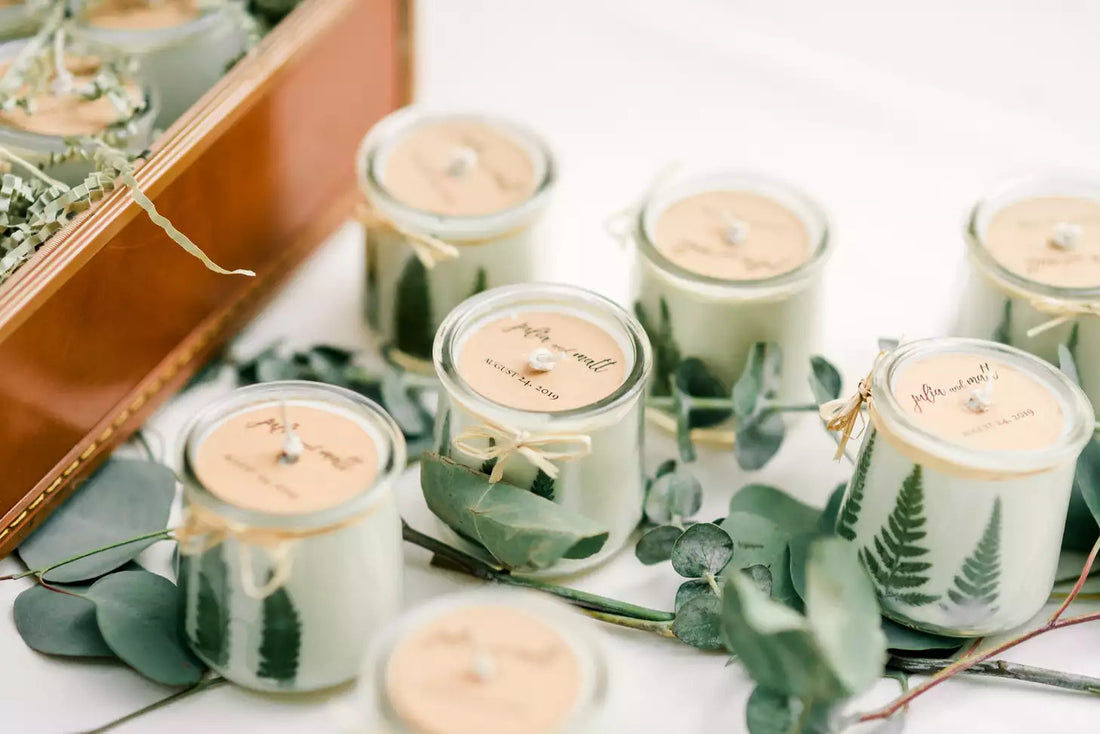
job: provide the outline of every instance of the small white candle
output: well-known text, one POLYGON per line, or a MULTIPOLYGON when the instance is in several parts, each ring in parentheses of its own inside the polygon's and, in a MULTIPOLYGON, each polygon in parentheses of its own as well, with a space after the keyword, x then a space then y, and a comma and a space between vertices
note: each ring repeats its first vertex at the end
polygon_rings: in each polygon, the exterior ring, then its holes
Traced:
POLYGON ((408 107, 390 115, 374 127, 362 142, 357 163, 360 185, 365 196, 364 222, 367 230, 367 316, 387 354, 406 368, 431 376, 431 344, 436 329, 450 311, 469 296, 487 288, 529 281, 537 277, 537 252, 546 243, 541 222, 556 176, 551 152, 537 136, 519 125, 502 119, 470 114, 435 114, 408 107))
POLYGON ((162 130, 168 127, 224 76, 230 63, 244 52, 246 37, 240 14, 233 11, 227 3, 204 9, 194 0, 85 0, 77 14, 77 36, 139 58, 146 78, 160 96, 160 106, 155 125, 162 130))
MULTIPOLYGON (((454 460, 480 470, 484 461, 463 450, 462 433, 483 428, 524 436, 527 443, 539 450, 573 452, 569 458, 552 461, 559 474, 552 481, 552 500, 597 522, 610 536, 600 552, 586 559, 560 562, 547 571, 557 575, 587 568, 604 560, 625 545, 641 518, 645 479, 642 463, 641 426, 644 416, 643 389, 651 364, 650 346, 638 322, 614 303, 583 289, 562 285, 530 284, 493 289, 468 300, 449 314, 438 332, 434 362, 444 388, 436 426, 450 431, 439 439, 454 460), (553 369, 544 369, 544 351, 553 355, 553 369), (560 444, 548 440, 563 436, 560 444)), ((521 450, 497 460, 503 481, 524 489, 549 479, 521 450)))
POLYGON ((978 202, 968 218, 966 232, 970 257, 969 279, 960 297, 956 334, 1001 340, 1056 363, 1059 345, 1067 343, 1075 324, 1078 329, 1076 355, 1082 387, 1095 405, 1100 405, 1100 204, 1100 177, 1051 173, 1044 173, 1007 181, 978 202))
POLYGON ((909 342, 882 358, 872 376, 869 406, 870 423, 838 517, 837 533, 857 544, 877 589, 883 614, 910 626, 948 635, 976 636, 1000 633, 1026 622, 1045 604, 1053 582, 1077 456, 1094 433, 1092 407, 1082 391, 1051 365, 1012 347, 974 339, 944 338, 909 342))
POLYGON ((606 663, 589 626, 578 614, 558 603, 520 592, 484 591, 443 597, 403 617, 372 650, 361 684, 361 695, 384 730, 397 734, 592 734, 611 730, 606 715, 606 663))
MULTIPOLYGON (((797 399, 807 395, 807 365, 821 334, 821 271, 831 245, 825 216, 814 202, 785 184, 752 174, 716 173, 682 177, 653 190, 641 207, 634 233, 637 249, 634 298, 658 351, 672 342, 682 358, 698 357, 728 389, 743 371, 750 347, 757 341, 775 342, 782 349, 785 367, 780 391, 782 399, 797 399)), ((654 390, 665 393, 670 375, 653 373, 654 390)))
POLYGON ((253 689, 303 691, 334 686, 356 676, 363 650, 380 628, 397 615, 401 602, 402 556, 400 523, 392 485, 405 463, 405 448, 399 429, 377 405, 347 390, 309 383, 275 382, 239 390, 199 415, 189 429, 184 458, 185 522, 181 540, 180 583, 186 598, 185 631, 193 650, 224 677, 253 689))

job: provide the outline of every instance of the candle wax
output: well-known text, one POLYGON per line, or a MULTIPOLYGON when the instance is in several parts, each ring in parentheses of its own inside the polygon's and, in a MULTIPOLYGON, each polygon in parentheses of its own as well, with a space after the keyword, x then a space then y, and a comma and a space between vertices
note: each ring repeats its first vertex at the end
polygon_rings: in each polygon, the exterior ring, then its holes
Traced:
POLYGON ((386 666, 385 689, 396 715, 419 734, 548 734, 556 733, 576 708, 581 692, 581 670, 577 655, 565 639, 545 622, 526 611, 504 606, 479 606, 456 609, 431 620, 398 642, 386 666))
MULTIPOLYGON (((33 96, 34 114, 29 114, 21 106, 0 112, 0 123, 23 130, 46 135, 65 136, 95 135, 119 121, 119 112, 107 97, 90 100, 74 93, 58 95, 46 92, 33 96)), ((92 57, 68 57, 65 64, 73 75, 73 85, 77 88, 92 81, 99 66, 99 60, 92 57)), ((126 89, 137 106, 142 102, 142 92, 136 85, 127 85, 126 89)), ((1 75, 11 63, 0 64, 1 75)))
POLYGON ((560 412, 590 405, 614 393, 624 382, 628 366, 621 347, 611 335, 592 321, 565 313, 543 310, 532 310, 513 313, 481 325, 461 345, 458 360, 458 373, 472 388, 486 398, 507 407, 538 412, 560 412), (553 356, 553 369, 539 370, 531 366, 532 357, 545 358, 538 350, 548 350, 553 356))
POLYGON ((906 362, 900 366, 892 384, 892 390, 906 416, 916 427, 959 446, 981 450, 1004 451, 1030 451, 1044 449, 1058 442, 1065 428, 1065 417, 1060 403, 1048 386, 1021 369, 978 354, 943 352, 906 362), (983 397, 988 403, 983 410, 975 409, 983 397))
POLYGON ((289 402, 285 412, 301 442, 302 450, 296 462, 291 462, 282 457, 287 438, 282 404, 263 405, 233 415, 211 430, 194 454, 193 470, 197 478, 210 493, 231 504, 251 510, 285 515, 304 514, 336 506, 363 492, 371 486, 379 470, 379 458, 375 438, 358 422, 336 410, 289 402))
POLYGON ((192 0, 158 0, 154 1, 142 0, 93 0, 85 16, 87 23, 91 26, 124 30, 150 30, 175 27, 188 23, 199 17, 199 12, 192 0))
POLYGON ((535 164, 529 152, 515 138, 498 128, 481 122, 454 120, 418 125, 397 140, 383 158, 382 186, 398 201, 421 210, 448 216, 475 216, 493 214, 516 206, 530 199, 537 186, 535 164))
POLYGON ((805 224, 794 212, 769 197, 747 191, 717 190, 691 195, 672 203, 657 218, 651 238, 656 249, 673 263, 687 270, 710 277, 731 280, 759 280, 788 272, 809 261, 812 251, 809 234, 805 224))
POLYGON ((1006 206, 992 216, 984 236, 985 247, 996 261, 1011 272, 1038 283, 1065 288, 1100 288, 1100 201, 1083 198, 1056 196, 1046 196, 1020 200, 1006 206), (1060 247, 1051 241, 1061 224, 1081 227, 1079 236, 1073 247, 1060 247))

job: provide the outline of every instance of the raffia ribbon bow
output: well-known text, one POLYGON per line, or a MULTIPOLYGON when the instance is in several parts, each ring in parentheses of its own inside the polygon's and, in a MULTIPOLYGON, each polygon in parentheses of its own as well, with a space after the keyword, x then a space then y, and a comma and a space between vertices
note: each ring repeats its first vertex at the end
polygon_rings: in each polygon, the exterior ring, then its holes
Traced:
POLYGON ((1052 315, 1053 318, 1028 330, 1026 334, 1031 338, 1082 315, 1100 316, 1100 303, 1063 301, 1057 299, 1037 297, 1030 299, 1030 305, 1041 313, 1052 315))
POLYGON ((570 461, 585 457, 591 453, 591 437, 584 434, 535 434, 498 425, 487 423, 466 427, 452 441, 453 447, 474 459, 483 461, 496 460, 490 476, 490 483, 496 483, 502 478, 506 459, 517 452, 554 480, 560 471, 553 461, 570 461), (481 445, 481 441, 487 441, 489 445, 481 445), (563 448, 549 449, 554 446, 563 448))
POLYGON ((459 258, 459 250, 455 246, 429 234, 416 232, 401 226, 391 218, 383 214, 366 202, 360 202, 356 210, 356 217, 367 229, 388 230, 402 236, 408 243, 417 257, 426 268, 430 269, 440 262, 459 258))
POLYGON ((863 406, 871 401, 872 396, 871 387, 873 373, 879 361, 885 353, 880 351, 866 377, 859 381, 856 392, 846 398, 840 398, 829 401, 819 406, 819 414, 826 424, 828 430, 840 432, 840 438, 834 459, 839 460, 844 454, 847 442, 852 436, 857 422, 861 419, 863 406))

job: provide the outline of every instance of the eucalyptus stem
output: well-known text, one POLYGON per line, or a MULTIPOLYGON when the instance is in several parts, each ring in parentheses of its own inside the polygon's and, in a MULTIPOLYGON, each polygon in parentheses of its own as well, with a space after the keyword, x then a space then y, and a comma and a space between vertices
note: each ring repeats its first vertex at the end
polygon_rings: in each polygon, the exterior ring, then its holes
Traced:
POLYGON ((658 631, 657 625, 650 627, 639 623, 670 623, 676 617, 673 613, 653 609, 566 587, 558 586, 542 580, 515 576, 505 569, 499 568, 416 530, 403 521, 402 528, 404 540, 430 551, 446 567, 488 581, 518 587, 532 589, 559 597, 597 617, 603 619, 600 615, 605 615, 608 621, 625 626, 652 631, 658 631))
MULTIPOLYGON (((964 675, 976 675, 1007 678, 1075 691, 1100 694, 1100 678, 1079 675, 1000 660, 988 660, 974 665, 960 673, 964 675)), ((938 673, 947 668, 953 662, 948 660, 900 657, 891 657, 887 664, 889 669, 917 675, 930 675, 938 673)))
POLYGON ((1089 574, 1100 550, 1100 538, 1092 549, 1077 581, 1065 600, 1055 611, 1044 625, 1013 638, 984 652, 968 654, 949 663, 921 684, 879 709, 863 714, 857 720, 862 722, 887 719, 910 703, 914 699, 954 676, 971 670, 1028 640, 1051 631, 1088 622, 1100 620, 1100 611, 1071 617, 1063 617, 1064 613, 1079 593, 1089 574))
POLYGON ((672 620, 659 621, 640 619, 632 617, 607 613, 590 609, 582 608, 581 611, 588 616, 597 620, 622 627, 637 630, 654 633, 662 637, 675 638, 672 628, 672 620))
POLYGON ((96 554, 134 543, 152 539, 165 540, 171 538, 171 529, 164 529, 121 541, 82 553, 40 569, 30 569, 19 573, 0 576, 0 581, 25 578, 32 575, 41 578, 54 569, 96 554))
POLYGON ((143 715, 199 692, 220 686, 228 682, 224 677, 214 675, 176 692, 169 696, 154 702, 138 710, 110 722, 102 726, 82 733, 83 734, 102 734, 114 729, 119 726, 134 720, 143 715))

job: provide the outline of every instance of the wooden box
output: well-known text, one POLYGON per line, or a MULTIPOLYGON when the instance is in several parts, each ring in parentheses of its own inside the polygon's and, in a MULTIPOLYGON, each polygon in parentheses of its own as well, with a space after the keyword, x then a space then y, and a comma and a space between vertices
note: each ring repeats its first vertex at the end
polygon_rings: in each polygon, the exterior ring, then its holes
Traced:
POLYGON ((159 209, 218 263, 256 270, 256 278, 215 275, 181 250, 157 228, 121 188, 61 231, 0 289, 0 558, 7 554, 107 456, 249 319, 291 271, 348 216, 357 197, 353 158, 360 139, 376 120, 409 101, 411 8, 407 0, 306 0, 161 137, 136 177, 159 209))

